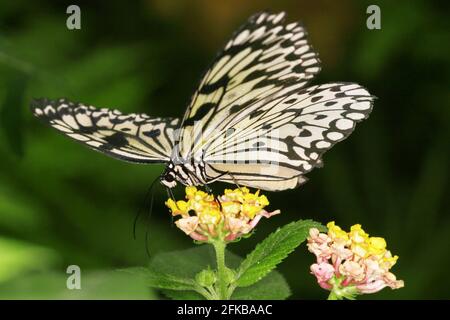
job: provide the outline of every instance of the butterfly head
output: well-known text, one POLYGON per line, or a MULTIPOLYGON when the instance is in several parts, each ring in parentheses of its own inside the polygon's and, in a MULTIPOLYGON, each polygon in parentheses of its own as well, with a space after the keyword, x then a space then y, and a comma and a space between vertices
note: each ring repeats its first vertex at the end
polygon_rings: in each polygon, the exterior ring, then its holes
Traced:
POLYGON ((176 174, 173 168, 173 164, 169 164, 163 174, 161 175, 160 180, 161 184, 169 188, 172 188, 176 186, 177 184, 176 178, 176 174))

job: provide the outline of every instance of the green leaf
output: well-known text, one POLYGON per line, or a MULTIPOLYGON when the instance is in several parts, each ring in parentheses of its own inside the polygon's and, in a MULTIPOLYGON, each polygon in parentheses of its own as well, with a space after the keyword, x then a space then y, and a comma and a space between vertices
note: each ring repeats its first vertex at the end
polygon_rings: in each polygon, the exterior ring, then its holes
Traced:
POLYGON ((261 280, 250 286, 246 287, 239 287, 233 292, 231 299, 234 300, 283 300, 287 298, 292 294, 286 280, 280 273, 276 271, 272 271, 265 277, 261 280))
POLYGON ((148 267, 140 267, 130 268, 122 270, 131 273, 139 275, 145 282, 148 286, 161 289, 169 289, 163 292, 170 297, 180 297, 180 299, 190 299, 184 295, 190 290, 198 291, 203 289, 195 281, 195 275, 209 266, 214 266, 214 252, 209 245, 205 245, 185 250, 175 251, 157 254, 151 260, 148 267), (173 293, 172 290, 183 291, 180 293, 173 293))
POLYGON ((325 230, 321 224, 310 220, 300 220, 286 225, 272 233, 267 238, 257 245, 255 249, 247 256, 238 269, 237 280, 237 285, 240 287, 250 286, 260 280, 270 272, 278 264, 284 259, 298 246, 307 238, 310 228, 314 227, 321 230, 325 230))
POLYGON ((141 277, 146 285, 153 287, 162 289, 183 290, 195 290, 197 287, 197 285, 193 279, 186 278, 180 277, 170 274, 156 270, 151 267, 146 268, 144 267, 135 267, 121 270, 141 277))
MULTIPOLYGON (((172 299, 187 300, 194 300, 205 299, 198 292, 200 287, 194 282, 195 275, 209 267, 216 268, 214 251, 211 245, 202 245, 190 249, 158 254, 151 260, 148 268, 140 267, 124 269, 124 271, 138 275, 145 280, 145 284, 149 286, 161 289, 163 294, 172 299)), ((275 271, 273 271, 260 282, 245 288, 237 288, 231 299, 284 299, 290 295, 290 290, 283 276, 275 271)), ((225 260, 227 267, 235 269, 239 266, 243 259, 227 250, 225 260)))
MULTIPOLYGON (((281 274, 276 271, 272 271, 260 281, 248 287, 237 287, 231 297, 232 300, 283 300, 287 298, 291 295, 291 291, 287 282, 281 274)), ((179 300, 202 300, 205 298, 196 292, 192 291, 163 290, 162 293, 169 298, 179 300)))
MULTIPOLYGON (((215 269, 215 255, 213 247, 210 245, 205 244, 184 250, 179 250, 157 254, 150 260, 149 267, 159 271, 179 277, 184 278, 194 279, 196 274, 205 269, 209 266, 215 269)), ((227 258, 236 265, 236 255, 230 254, 227 258)))
MULTIPOLYGON (((139 267, 124 269, 123 271, 139 275, 145 282, 148 286, 163 289, 186 291, 187 290, 198 290, 201 288, 194 280, 197 274, 208 267, 215 267, 215 257, 213 248, 209 245, 202 245, 190 249, 157 254, 151 260, 148 267, 139 267)), ((231 254, 227 255, 236 267, 239 263, 239 258, 231 254)))

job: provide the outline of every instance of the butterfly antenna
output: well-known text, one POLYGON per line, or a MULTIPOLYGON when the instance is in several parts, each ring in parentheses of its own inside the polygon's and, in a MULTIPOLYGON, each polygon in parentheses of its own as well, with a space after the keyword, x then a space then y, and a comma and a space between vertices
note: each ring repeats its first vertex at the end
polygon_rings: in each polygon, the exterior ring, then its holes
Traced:
POLYGON ((150 259, 150 252, 148 243, 150 242, 148 240, 149 236, 150 218, 153 210, 154 196, 154 189, 153 191, 152 189, 150 206, 148 214, 148 220, 146 229, 145 242, 145 247, 147 255, 150 259))
POLYGON ((133 237, 135 241, 137 237, 136 235, 137 227, 137 223, 142 212, 144 207, 146 206, 147 200, 149 198, 150 194, 151 193, 155 183, 156 182, 158 178, 156 178, 151 184, 148 189, 144 198, 144 200, 142 204, 139 208, 137 213, 134 219, 133 226, 133 237))
POLYGON ((229 174, 233 181, 240 191, 242 191, 240 186, 237 181, 237 179, 233 176, 235 175, 233 175, 229 173, 229 174))
POLYGON ((175 201, 176 201, 172 190, 171 188, 166 188, 168 195, 168 197, 175 201))

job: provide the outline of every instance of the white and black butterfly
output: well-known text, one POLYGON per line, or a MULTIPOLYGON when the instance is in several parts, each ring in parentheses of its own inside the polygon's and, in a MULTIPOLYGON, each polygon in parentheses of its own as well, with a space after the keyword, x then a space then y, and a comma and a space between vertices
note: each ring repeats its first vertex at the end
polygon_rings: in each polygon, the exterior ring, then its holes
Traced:
POLYGON ((306 181, 305 174, 321 164, 321 155, 335 144, 349 136, 357 122, 367 118, 371 111, 374 98, 360 85, 352 83, 333 83, 304 87, 320 70, 320 61, 307 40, 305 29, 298 23, 284 24, 284 13, 274 14, 264 12, 252 16, 233 36, 203 77, 183 118, 153 118, 143 114, 123 114, 116 110, 100 109, 62 99, 57 100, 35 99, 31 105, 34 114, 66 135, 114 158, 139 163, 166 163, 166 169, 161 176, 161 183, 171 189, 179 182, 185 185, 207 185, 215 181, 221 181, 273 191, 294 188, 306 181))

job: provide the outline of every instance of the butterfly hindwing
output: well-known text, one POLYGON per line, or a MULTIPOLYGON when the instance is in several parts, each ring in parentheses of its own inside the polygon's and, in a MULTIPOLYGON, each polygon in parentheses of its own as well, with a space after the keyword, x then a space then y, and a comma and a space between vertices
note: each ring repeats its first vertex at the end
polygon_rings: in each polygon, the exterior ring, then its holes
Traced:
POLYGON ((356 84, 335 83, 305 88, 306 84, 320 71, 320 61, 307 40, 304 28, 298 23, 284 24, 284 13, 270 14, 263 12, 253 16, 236 32, 204 76, 184 116, 177 151, 180 159, 194 159, 205 163, 206 180, 217 180, 270 190, 282 190, 295 187, 306 181, 305 174, 314 168, 322 165, 321 155, 336 143, 346 138, 353 130, 355 123, 367 117, 371 111, 373 98, 365 89, 356 84))
MULTIPOLYGON (((336 143, 347 138, 354 129, 356 123, 368 117, 371 111, 374 97, 369 94, 367 90, 357 84, 347 83, 332 83, 323 85, 313 86, 288 95, 257 103, 248 108, 227 124, 226 129, 217 134, 217 138, 204 146, 204 160, 209 166, 209 174, 211 178, 229 172, 224 177, 228 182, 232 182, 231 178, 244 185, 258 187, 270 181, 283 182, 285 186, 295 187, 306 180, 303 175, 314 168, 322 165, 322 155, 336 143)), ((273 185, 278 189, 282 186, 278 183, 273 185)))
POLYGON ((104 108, 98 109, 94 107, 72 102, 65 99, 54 100, 44 99, 35 99, 31 105, 32 112, 36 116, 64 134, 98 151, 122 160, 141 163, 165 162, 169 160, 173 148, 174 130, 178 127, 179 119, 169 118, 152 118, 144 114, 123 114, 118 111, 104 108))

